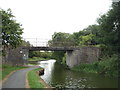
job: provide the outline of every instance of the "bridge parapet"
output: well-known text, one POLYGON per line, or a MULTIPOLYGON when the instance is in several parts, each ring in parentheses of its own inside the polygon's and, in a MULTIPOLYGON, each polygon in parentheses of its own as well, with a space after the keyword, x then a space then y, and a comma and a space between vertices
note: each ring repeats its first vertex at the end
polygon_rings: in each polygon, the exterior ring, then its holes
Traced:
POLYGON ((42 50, 47 51, 73 51, 74 49, 75 48, 65 47, 30 47, 29 50, 32 51, 38 51, 42 50))

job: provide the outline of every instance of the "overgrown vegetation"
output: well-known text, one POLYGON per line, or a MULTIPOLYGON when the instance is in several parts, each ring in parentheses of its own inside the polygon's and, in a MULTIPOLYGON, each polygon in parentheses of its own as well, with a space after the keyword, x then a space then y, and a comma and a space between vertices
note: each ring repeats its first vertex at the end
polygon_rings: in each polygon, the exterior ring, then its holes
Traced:
POLYGON ((118 65, 120 65, 120 56, 119 56, 115 54, 116 55, 112 55, 112 57, 106 58, 102 59, 104 60, 94 62, 90 64, 81 64, 78 66, 74 66, 76 67, 72 68, 72 70, 79 71, 87 73, 96 73, 101 74, 106 76, 117 77, 119 76, 120 70, 118 65))
POLYGON ((28 72, 28 79, 30 88, 44 88, 44 85, 40 82, 40 78, 37 74, 36 72, 41 69, 43 68, 38 68, 36 69, 35 69, 31 71, 28 72))
POLYGON ((2 80, 13 71, 16 70, 23 69, 24 68, 28 68, 24 66, 13 66, 5 64, 3 64, 2 67, 2 73, 1 72, 0 75, 2 74, 2 79, 1 77, 0 80, 2 80))

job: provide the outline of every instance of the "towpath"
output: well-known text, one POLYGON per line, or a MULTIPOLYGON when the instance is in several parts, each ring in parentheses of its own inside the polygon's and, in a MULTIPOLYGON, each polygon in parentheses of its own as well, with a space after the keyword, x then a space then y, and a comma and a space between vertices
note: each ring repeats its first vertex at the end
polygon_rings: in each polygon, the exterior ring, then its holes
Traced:
POLYGON ((3 83, 2 87, 3 89, 6 88, 25 88, 26 86, 26 73, 29 71, 39 67, 40 66, 30 66, 30 67, 25 69, 19 70, 15 72, 3 83))

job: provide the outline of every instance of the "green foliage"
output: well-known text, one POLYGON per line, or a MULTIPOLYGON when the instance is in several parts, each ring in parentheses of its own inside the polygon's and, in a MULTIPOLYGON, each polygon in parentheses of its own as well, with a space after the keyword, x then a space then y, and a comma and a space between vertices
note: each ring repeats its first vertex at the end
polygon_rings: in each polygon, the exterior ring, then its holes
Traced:
POLYGON ((54 51, 52 55, 52 58, 57 60, 57 62, 62 63, 62 60, 64 56, 65 52, 63 51, 54 51))
POLYGON ((84 36, 80 36, 80 41, 81 39, 80 44, 81 45, 89 45, 93 43, 91 43, 94 37, 94 35, 92 34, 91 34, 84 36))
MULTIPOLYGON (((110 52, 114 51, 119 52, 120 52, 120 38, 119 40, 120 32, 120 17, 119 19, 120 15, 120 2, 117 2, 112 4, 112 9, 110 9, 107 13, 103 15, 98 19, 98 23, 100 28, 100 31, 99 32, 102 36, 100 40, 101 43, 107 45, 107 48, 111 49, 109 50, 110 52)), ((114 53, 116 52, 113 52, 114 53)))
POLYGON ((62 64, 66 65, 66 61, 67 53, 64 53, 64 57, 62 59, 62 64))
POLYGON ((22 40, 21 46, 25 46, 30 47, 31 45, 29 41, 25 42, 27 41, 22 40))
POLYGON ((22 32, 23 28, 21 28, 21 24, 19 24, 15 19, 14 20, 15 16, 13 16, 11 9, 9 9, 6 11, 2 9, 0 9, 0 15, 2 15, 2 44, 5 46, 9 46, 16 47, 20 45, 22 41, 21 38, 21 36, 23 32, 23 30, 22 32))
POLYGON ((55 46, 59 47, 63 47, 72 46, 74 45, 74 39, 73 39, 71 34, 67 33, 58 32, 58 33, 55 32, 52 36, 52 40, 48 41, 48 45, 50 46, 54 46, 55 48, 55 46))
POLYGON ((73 33, 73 38, 75 42, 75 45, 78 46, 85 45, 86 46, 91 45, 95 45, 99 44, 98 39, 99 36, 100 38, 99 31, 99 26, 97 25, 89 25, 89 26, 81 31, 73 33))
POLYGON ((47 59, 48 57, 50 60, 52 53, 53 52, 43 52, 35 51, 31 51, 30 50, 29 55, 30 58, 35 57, 39 57, 47 59))
POLYGON ((41 69, 43 68, 38 68, 36 69, 35 69, 31 71, 28 72, 28 79, 30 87, 31 88, 44 88, 44 86, 41 82, 40 84, 40 78, 37 74, 36 72, 41 69))
POLYGON ((120 56, 115 54, 116 55, 112 55, 114 56, 108 58, 104 58, 100 61, 94 62, 90 64, 80 64, 79 66, 75 66, 72 70, 79 71, 87 73, 95 73, 102 74, 107 76, 116 77, 120 76, 120 69, 119 71, 120 59, 119 60, 120 56))

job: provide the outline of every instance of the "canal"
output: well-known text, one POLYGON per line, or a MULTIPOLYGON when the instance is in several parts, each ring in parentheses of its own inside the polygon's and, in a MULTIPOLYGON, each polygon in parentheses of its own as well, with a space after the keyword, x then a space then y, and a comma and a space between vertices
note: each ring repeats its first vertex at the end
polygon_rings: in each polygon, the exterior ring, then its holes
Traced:
POLYGON ((79 72, 68 70, 67 71, 64 67, 63 69, 63 66, 57 63, 56 64, 56 60, 50 60, 46 61, 41 61, 40 60, 39 65, 45 69, 45 74, 40 77, 48 84, 53 87, 71 88, 117 88, 118 86, 118 79, 116 78, 104 77, 106 76, 95 74, 87 74, 79 72))

